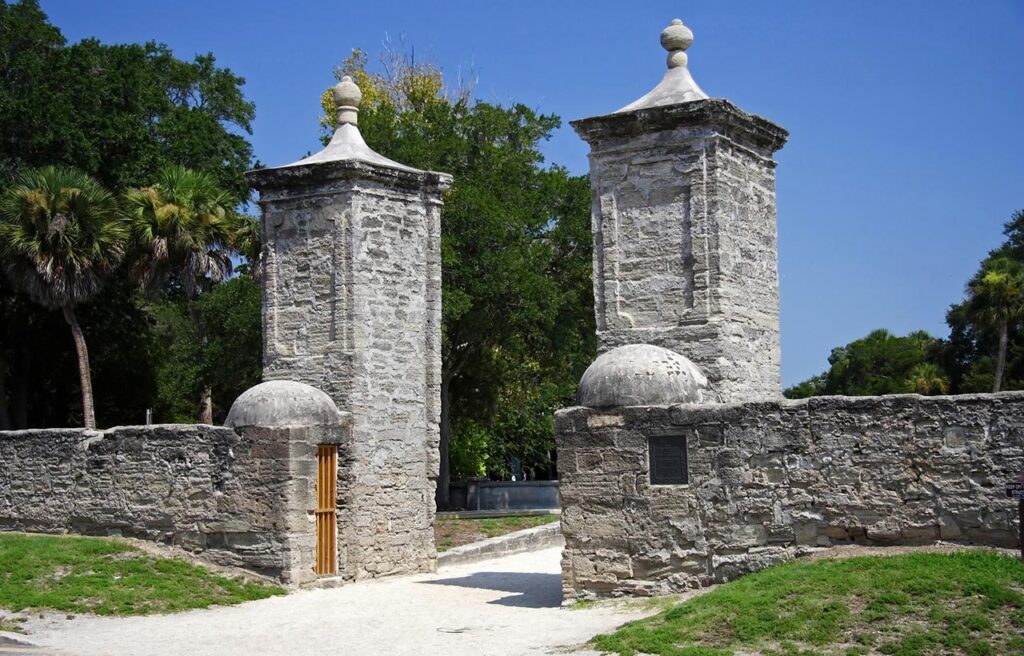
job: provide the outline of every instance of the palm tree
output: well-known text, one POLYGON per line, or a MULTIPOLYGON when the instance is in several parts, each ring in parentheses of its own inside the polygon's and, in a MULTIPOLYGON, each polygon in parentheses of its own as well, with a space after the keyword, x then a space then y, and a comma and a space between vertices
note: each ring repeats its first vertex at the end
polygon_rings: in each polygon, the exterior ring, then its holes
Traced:
POLYGON ((71 330, 77 353, 83 409, 83 423, 86 428, 96 428, 88 349, 74 310, 75 306, 88 300, 98 292, 105 277, 111 273, 124 256, 128 230, 116 198, 93 179, 79 171, 51 166, 23 174, 0 200, 0 246, 5 272, 15 287, 43 306, 61 311, 71 330))
MULTIPOLYGON (((228 246, 235 221, 232 196, 219 187, 212 176, 176 165, 162 169, 154 186, 128 191, 127 202, 132 218, 132 230, 139 252, 133 263, 133 274, 143 288, 151 292, 163 291, 170 283, 177 283, 186 298, 196 334, 202 339, 202 321, 195 299, 213 284, 230 276, 232 265, 228 246)), ((200 422, 209 423, 213 422, 211 386, 203 381, 200 405, 200 422)))
POLYGON ((906 385, 908 391, 923 395, 943 395, 949 393, 949 379, 937 364, 929 362, 923 362, 914 366, 909 373, 906 385))
POLYGON ((968 284, 968 315, 973 323, 982 328, 995 329, 998 334, 998 348, 992 392, 1000 392, 1004 375, 1009 331, 1011 326, 1019 322, 1024 315, 1024 270, 1020 263, 1006 257, 998 256, 989 258, 982 266, 981 270, 968 284))
POLYGON ((261 223, 259 219, 245 214, 238 214, 231 227, 230 242, 231 249, 246 260, 247 272, 252 279, 257 282, 261 280, 263 272, 263 265, 261 223))

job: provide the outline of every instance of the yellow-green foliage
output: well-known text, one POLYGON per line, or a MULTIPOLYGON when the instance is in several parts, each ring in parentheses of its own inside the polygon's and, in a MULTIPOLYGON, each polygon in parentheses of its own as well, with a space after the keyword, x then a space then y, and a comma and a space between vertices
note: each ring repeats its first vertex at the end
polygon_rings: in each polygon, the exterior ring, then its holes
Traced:
MULTIPOLYGON (((359 49, 354 49, 351 54, 335 71, 335 77, 339 80, 344 76, 350 76, 359 87, 362 94, 361 109, 375 109, 384 106, 401 112, 411 108, 420 110, 429 103, 435 101, 449 102, 442 72, 432 64, 413 61, 411 55, 386 49, 382 56, 383 73, 372 73, 367 71, 368 57, 359 49)), ((324 113, 319 119, 326 143, 330 134, 336 127, 336 108, 331 87, 321 94, 321 107, 324 113)), ((460 100, 468 98, 469 93, 466 88, 457 93, 460 100)))

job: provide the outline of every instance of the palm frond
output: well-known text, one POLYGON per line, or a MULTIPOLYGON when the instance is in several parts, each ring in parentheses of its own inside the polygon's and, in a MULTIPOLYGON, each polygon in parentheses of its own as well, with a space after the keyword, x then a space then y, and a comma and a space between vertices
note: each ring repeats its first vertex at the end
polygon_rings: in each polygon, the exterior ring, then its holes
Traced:
POLYGON ((91 298, 100 288, 104 279, 123 258, 129 230, 116 198, 92 178, 77 170, 52 166, 25 172, 0 200, 0 253, 3 257, 5 273, 15 285, 39 303, 52 308, 78 304, 91 298))
POLYGON ((130 191, 125 200, 131 212, 134 237, 141 250, 133 269, 140 284, 151 291, 162 290, 172 275, 177 275, 186 294, 192 298, 212 282, 222 280, 231 274, 231 262, 228 251, 231 238, 231 226, 235 213, 231 196, 218 187, 213 176, 178 166, 163 169, 152 187, 130 191))

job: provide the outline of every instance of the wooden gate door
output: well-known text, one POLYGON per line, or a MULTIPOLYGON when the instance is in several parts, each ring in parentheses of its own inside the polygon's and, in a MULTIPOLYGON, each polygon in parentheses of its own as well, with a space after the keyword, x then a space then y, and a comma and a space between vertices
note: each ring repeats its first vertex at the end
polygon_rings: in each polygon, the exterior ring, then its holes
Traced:
POLYGON ((316 517, 316 535, 317 539, 315 572, 319 575, 337 575, 337 523, 336 519, 337 459, 337 445, 318 445, 318 460, 316 494, 317 498, 316 517))

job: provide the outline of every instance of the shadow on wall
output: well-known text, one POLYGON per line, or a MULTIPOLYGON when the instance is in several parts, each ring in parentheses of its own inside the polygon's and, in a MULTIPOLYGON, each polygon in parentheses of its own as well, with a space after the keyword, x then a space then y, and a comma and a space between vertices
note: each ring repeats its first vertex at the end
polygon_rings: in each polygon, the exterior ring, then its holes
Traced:
POLYGON ((422 583, 433 585, 444 585, 507 592, 515 594, 486 602, 492 604, 512 607, 535 608, 555 608, 560 606, 562 601, 562 583, 560 575, 547 573, 501 572, 478 572, 469 576, 428 581, 422 583))

